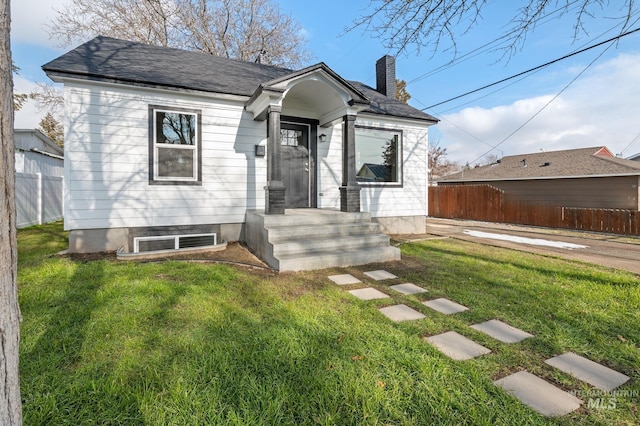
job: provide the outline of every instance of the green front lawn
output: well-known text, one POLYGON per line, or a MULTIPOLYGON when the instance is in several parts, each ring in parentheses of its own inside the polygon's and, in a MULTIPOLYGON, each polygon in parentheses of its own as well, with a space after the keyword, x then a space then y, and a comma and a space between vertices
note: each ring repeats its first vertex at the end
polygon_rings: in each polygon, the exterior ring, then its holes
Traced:
POLYGON ((21 380, 25 425, 91 425, 98 424, 201 425, 218 424, 255 425, 318 424, 322 425, 539 424, 640 424, 640 281, 637 276, 581 264, 453 240, 437 240, 403 245, 403 263, 381 266, 399 276, 397 280, 369 284, 392 295, 392 299, 362 302, 328 280, 327 275, 350 273, 362 279, 369 267, 344 268, 293 274, 277 274, 233 266, 172 261, 140 264, 98 260, 74 260, 51 255, 66 248, 66 235, 58 223, 19 231, 19 288, 22 313, 21 380), (628 393, 614 399, 615 408, 587 407, 587 397, 581 410, 560 418, 546 420, 494 386, 491 382, 523 368, 561 387, 588 395, 594 389, 544 364, 545 359, 569 350, 607 365, 633 378, 621 388, 628 393), (422 337, 454 330, 492 349, 492 353, 470 361, 454 362, 423 341, 422 337), (503 344, 467 326, 495 317, 536 336, 514 345, 503 344), (404 302, 427 315, 423 320, 395 324, 378 313, 378 307, 404 302), (419 302, 443 296, 470 307, 470 311, 450 316, 440 315, 419 302), (413 297, 393 293, 387 286, 410 281, 430 291, 413 297))

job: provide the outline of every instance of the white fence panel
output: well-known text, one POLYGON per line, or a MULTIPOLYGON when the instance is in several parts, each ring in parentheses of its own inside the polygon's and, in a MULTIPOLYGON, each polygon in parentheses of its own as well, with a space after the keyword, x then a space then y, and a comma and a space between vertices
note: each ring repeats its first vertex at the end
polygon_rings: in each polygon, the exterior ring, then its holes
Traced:
POLYGON ((63 215, 63 177, 45 176, 38 174, 16 173, 16 184, 15 188, 17 219, 17 227, 22 228, 38 224, 45 223, 62 219, 63 215))

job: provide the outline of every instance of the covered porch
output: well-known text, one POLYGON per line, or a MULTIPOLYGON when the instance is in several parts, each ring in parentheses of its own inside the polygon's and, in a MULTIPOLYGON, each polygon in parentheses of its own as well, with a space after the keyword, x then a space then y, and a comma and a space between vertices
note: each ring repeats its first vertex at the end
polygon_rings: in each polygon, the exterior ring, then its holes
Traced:
POLYGON ((265 215, 283 215, 287 208, 317 207, 317 186, 318 176, 317 161, 318 141, 323 129, 329 129, 337 125, 342 125, 342 169, 333 171, 341 176, 339 209, 343 212, 360 212, 360 187, 356 180, 355 143, 355 125, 357 114, 369 107, 370 102, 360 91, 339 76, 324 64, 320 63, 278 79, 260 85, 244 108, 258 121, 266 121, 267 129, 267 184, 265 188, 265 215), (307 191, 308 203, 300 203, 299 199, 306 196, 299 191, 307 191))

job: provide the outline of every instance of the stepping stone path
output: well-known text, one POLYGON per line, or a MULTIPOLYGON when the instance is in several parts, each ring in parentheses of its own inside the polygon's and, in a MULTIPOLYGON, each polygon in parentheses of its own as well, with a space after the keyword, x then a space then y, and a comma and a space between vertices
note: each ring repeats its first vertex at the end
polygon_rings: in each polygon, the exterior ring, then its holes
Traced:
POLYGON ((427 290, 414 284, 408 283, 404 283, 406 284, 401 284, 390 286, 390 288, 401 293, 406 295, 417 294, 427 292, 427 290))
POLYGON ((521 371, 494 382, 495 385, 500 387, 510 394, 516 397, 523 403, 544 416, 559 416, 567 414, 579 408, 583 401, 536 376, 525 371, 521 371))
POLYGON ((566 353, 547 360, 544 362, 576 378, 604 391, 610 391, 620 386, 628 381, 630 377, 578 355, 574 353, 566 353))
POLYGON ((415 320, 425 318, 425 315, 413 309, 408 306, 403 304, 401 304, 380 308, 379 311, 393 321, 398 322, 402 321, 415 320))
POLYGON ((425 338, 425 340, 434 346, 446 355, 455 360, 465 360, 474 358, 478 356, 490 353, 491 350, 465 337, 454 331, 450 331, 442 334, 425 338))
POLYGON ((377 271, 364 272, 365 275, 374 280, 379 281, 390 279, 394 279, 398 277, 386 271, 382 270, 375 270, 377 271))
POLYGON ((337 275, 329 276, 328 278, 335 283, 339 285, 345 285, 361 283, 361 281, 355 277, 349 274, 343 274, 341 275, 337 275))
POLYGON ((349 293, 362 300, 372 300, 376 299, 389 298, 388 295, 376 289, 370 287, 368 288, 358 289, 354 290, 350 290, 349 293))
MULTIPOLYGON (((526 371, 521 371, 493 382, 497 386, 519 399, 524 404, 541 414, 549 417, 565 415, 579 408, 583 401, 571 394, 526 371)), ((573 353, 567 353, 548 359, 545 363, 562 371, 603 391, 610 391, 630 380, 628 376, 573 353)), ((454 360, 468 360, 491 352, 491 350, 453 331, 449 331, 438 335, 427 337, 423 339, 454 360)), ((495 319, 469 326, 504 343, 512 344, 535 336, 495 319)), ((425 315, 403 304, 399 304, 378 309, 386 316, 395 322, 422 319, 425 315)), ((470 308, 443 298, 422 302, 425 306, 447 315, 465 311, 470 308)), ((388 298, 388 295, 376 289, 370 287, 348 291, 361 300, 388 298)), ((405 295, 409 295, 427 292, 427 290, 410 283, 406 283, 388 287, 405 295)), ((329 279, 338 285, 345 285, 361 283, 359 279, 349 274, 329 276, 329 279)), ((377 270, 363 273, 368 277, 376 281, 398 278, 385 270, 377 270)))
POLYGON ((451 301, 445 298, 440 298, 432 300, 423 302, 423 304, 437 311, 446 315, 449 315, 469 310, 469 308, 451 301))
POLYGON ((482 332, 504 343, 515 343, 534 336, 532 335, 498 320, 490 320, 479 324, 472 325, 471 328, 482 332))

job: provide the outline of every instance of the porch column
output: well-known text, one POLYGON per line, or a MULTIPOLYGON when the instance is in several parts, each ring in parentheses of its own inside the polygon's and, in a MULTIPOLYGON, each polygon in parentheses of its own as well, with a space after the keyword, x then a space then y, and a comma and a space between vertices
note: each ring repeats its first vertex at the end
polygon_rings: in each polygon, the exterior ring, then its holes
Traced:
POLYGON ((344 115, 343 120, 342 163, 342 185, 340 188, 340 209, 344 212, 360 212, 360 187, 356 181, 355 150, 355 125, 356 115, 344 115))
POLYGON ((267 185, 265 188, 265 214, 284 214, 285 187, 282 181, 281 143, 280 130, 280 122, 281 108, 278 106, 270 106, 267 111, 268 115, 267 142, 267 185))

